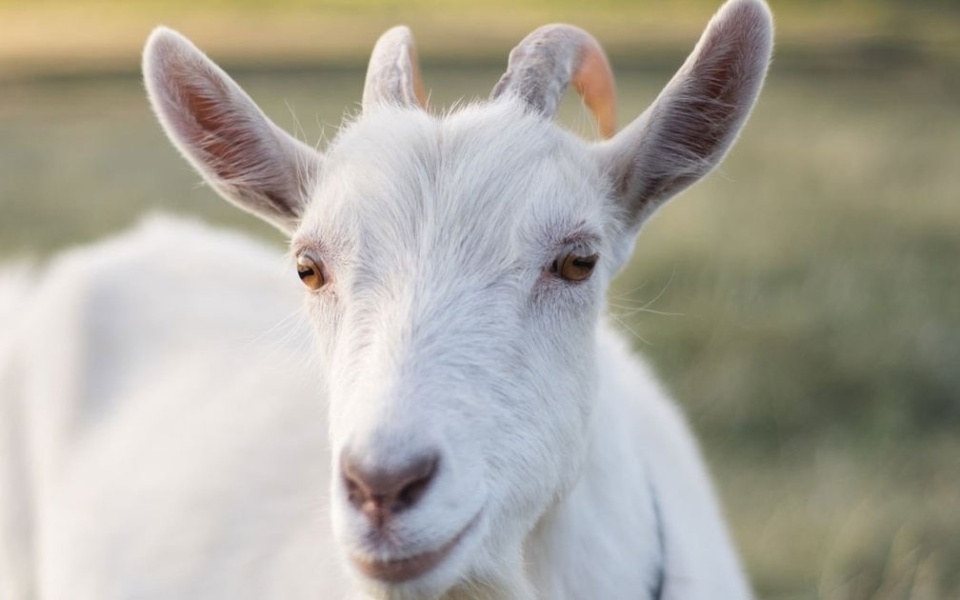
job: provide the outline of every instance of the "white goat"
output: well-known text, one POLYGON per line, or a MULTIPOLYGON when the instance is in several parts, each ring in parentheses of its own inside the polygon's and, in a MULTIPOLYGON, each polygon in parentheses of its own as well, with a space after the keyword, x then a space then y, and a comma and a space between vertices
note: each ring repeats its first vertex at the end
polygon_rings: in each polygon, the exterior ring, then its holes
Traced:
POLYGON ((646 368, 600 320, 605 288, 630 254, 634 236, 655 208, 714 168, 732 143, 759 93, 771 52, 772 24, 763 0, 730 0, 714 18, 692 55, 650 109, 610 140, 590 144, 556 127, 550 119, 568 83, 580 91, 605 134, 613 134, 613 83, 605 57, 593 38, 571 26, 548 26, 533 33, 516 48, 491 100, 438 117, 425 112, 413 42, 405 27, 386 32, 373 51, 359 119, 345 127, 324 154, 294 140, 270 122, 235 83, 184 38, 164 28, 153 32, 143 61, 150 101, 171 139, 217 192, 289 234, 317 343, 308 362, 302 334, 275 335, 299 294, 276 268, 276 254, 244 238, 174 221, 155 221, 121 238, 65 255, 47 270, 8 340, 13 351, 3 371, 0 495, 0 598, 80 600, 222 598, 558 599, 736 599, 750 596, 690 432, 646 368))

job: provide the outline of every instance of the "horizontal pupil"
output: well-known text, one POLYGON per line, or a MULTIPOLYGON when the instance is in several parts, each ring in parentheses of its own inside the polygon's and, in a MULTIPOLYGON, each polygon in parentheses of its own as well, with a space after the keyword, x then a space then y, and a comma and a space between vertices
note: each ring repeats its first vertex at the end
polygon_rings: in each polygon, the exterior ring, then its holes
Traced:
POLYGON ((589 257, 585 258, 577 258, 573 259, 572 264, 577 267, 584 268, 588 268, 593 267, 596 261, 592 258, 589 257))
POLYGON ((301 279, 305 279, 310 276, 314 275, 314 273, 313 269, 307 268, 305 269, 298 269, 298 275, 301 279))

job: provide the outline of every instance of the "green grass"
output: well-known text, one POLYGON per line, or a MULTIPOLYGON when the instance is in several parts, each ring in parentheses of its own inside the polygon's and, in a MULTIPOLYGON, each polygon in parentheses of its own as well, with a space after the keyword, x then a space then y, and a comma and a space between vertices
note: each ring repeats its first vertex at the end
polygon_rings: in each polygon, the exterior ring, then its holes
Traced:
MULTIPOLYGON (((775 71, 751 123, 721 171, 668 206, 644 229, 634 260, 611 292, 612 309, 685 407, 702 439, 752 578, 762 598, 932 599, 960 597, 960 198, 960 105, 955 71, 921 70, 843 76, 775 71)), ((163 138, 134 78, 13 81, 0 96, 0 256, 43 254, 120 230, 151 210, 188 213, 278 239, 272 231, 226 205, 204 187, 163 138)), ((277 122, 292 129, 298 122, 308 140, 316 140, 324 125, 329 135, 359 97, 362 72, 345 69, 281 75, 250 74, 239 79, 277 122)), ((437 104, 488 93, 499 73, 490 69, 433 69, 424 72, 437 104)), ((622 115, 637 115, 665 81, 668 73, 621 72, 622 115)), ((585 131, 590 126, 572 99, 564 105, 564 121, 585 131)))

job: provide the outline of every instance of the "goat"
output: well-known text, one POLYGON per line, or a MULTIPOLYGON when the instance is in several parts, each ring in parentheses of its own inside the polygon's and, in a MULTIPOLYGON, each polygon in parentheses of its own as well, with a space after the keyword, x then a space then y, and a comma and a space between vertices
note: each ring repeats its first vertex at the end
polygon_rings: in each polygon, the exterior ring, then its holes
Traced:
POLYGON ((515 48, 491 98, 439 116, 427 113, 413 39, 405 27, 390 29, 376 44, 368 67, 360 117, 344 126, 324 153, 301 143, 273 124, 228 76, 181 35, 162 27, 150 35, 143 65, 149 99, 165 131, 182 154, 224 198, 287 233, 300 283, 278 271, 275 252, 245 238, 178 221, 156 220, 120 238, 68 253, 50 266, 31 292, 7 377, 3 411, 23 423, 27 459, 0 468, 30 476, 1 503, 0 578, 8 580, 6 600, 25 598, 87 600, 185 598, 608 599, 750 598, 750 593, 695 443, 682 417, 645 366, 601 317, 606 285, 630 256, 635 236, 656 208, 712 170, 732 144, 759 94, 771 53, 773 22, 763 0, 729 0, 713 18, 691 56, 648 110, 617 134, 611 68, 596 40, 575 26, 553 25, 536 30, 515 48), (587 143, 550 122, 562 93, 572 83, 596 117, 605 140, 587 143), (298 301, 303 301, 314 333, 276 331, 298 301))

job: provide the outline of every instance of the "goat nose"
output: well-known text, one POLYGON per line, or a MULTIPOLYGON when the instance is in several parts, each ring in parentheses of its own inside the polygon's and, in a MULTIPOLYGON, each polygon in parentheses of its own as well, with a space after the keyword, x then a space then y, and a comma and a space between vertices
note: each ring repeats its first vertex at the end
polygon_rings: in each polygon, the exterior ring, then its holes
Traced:
POLYGON ((365 515, 375 527, 381 528, 396 514, 412 507, 422 498, 435 474, 439 464, 439 453, 424 454, 398 467, 363 469, 346 452, 341 455, 341 471, 350 504, 365 515))

